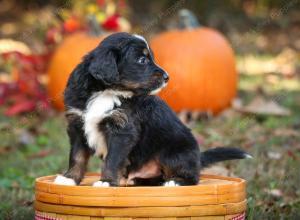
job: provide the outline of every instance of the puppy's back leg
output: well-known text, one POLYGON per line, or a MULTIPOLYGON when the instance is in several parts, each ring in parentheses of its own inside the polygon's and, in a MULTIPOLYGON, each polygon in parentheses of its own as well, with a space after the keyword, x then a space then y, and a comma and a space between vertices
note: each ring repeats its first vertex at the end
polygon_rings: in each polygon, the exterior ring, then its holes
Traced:
POLYGON ((163 185, 166 186, 192 185, 196 185, 199 180, 200 165, 199 158, 197 150, 189 152, 187 151, 179 153, 170 153, 170 151, 168 155, 163 155, 160 160, 165 181, 163 185))

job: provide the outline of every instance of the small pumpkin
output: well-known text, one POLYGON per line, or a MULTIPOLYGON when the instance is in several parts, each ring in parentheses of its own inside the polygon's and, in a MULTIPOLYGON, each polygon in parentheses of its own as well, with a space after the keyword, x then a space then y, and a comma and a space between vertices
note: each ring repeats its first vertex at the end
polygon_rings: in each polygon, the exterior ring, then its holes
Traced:
POLYGON ((48 69, 48 79, 49 77, 48 86, 48 94, 54 107, 59 110, 64 110, 63 93, 69 76, 72 71, 81 60, 84 55, 96 47, 100 43, 104 36, 96 36, 83 32, 76 32, 65 37, 65 38, 55 51, 50 61, 48 69))
POLYGON ((231 104, 231 100, 235 97, 237 89, 237 72, 235 66, 235 60, 233 51, 224 36, 213 29, 205 27, 199 27, 194 15, 185 9, 180 12, 181 18, 181 29, 168 31, 156 36, 151 40, 151 44, 157 63, 170 74, 170 80, 168 86, 159 95, 176 111, 186 110, 199 111, 209 111, 216 114, 231 104))

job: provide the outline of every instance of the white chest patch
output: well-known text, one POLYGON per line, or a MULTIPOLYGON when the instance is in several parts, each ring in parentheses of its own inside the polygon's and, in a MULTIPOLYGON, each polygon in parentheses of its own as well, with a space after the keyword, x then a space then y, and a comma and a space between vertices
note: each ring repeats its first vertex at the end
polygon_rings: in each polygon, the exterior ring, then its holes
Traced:
MULTIPOLYGON (((133 95, 132 92, 121 91, 105 90, 105 91, 96 92, 89 100, 87 106, 85 110, 81 115, 83 119, 84 123, 84 130, 85 134, 89 147, 95 150, 95 154, 104 158, 106 157, 107 153, 107 145, 106 140, 104 134, 100 131, 99 127, 99 123, 106 117, 110 115, 113 109, 121 105, 120 97, 129 98, 133 95)), ((71 109, 70 112, 74 112, 74 109, 71 109)))

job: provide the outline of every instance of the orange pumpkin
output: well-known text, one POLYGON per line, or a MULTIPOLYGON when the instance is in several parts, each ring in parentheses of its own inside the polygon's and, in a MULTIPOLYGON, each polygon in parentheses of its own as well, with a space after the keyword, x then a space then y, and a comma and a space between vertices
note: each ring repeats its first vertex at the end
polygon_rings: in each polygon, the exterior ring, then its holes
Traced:
POLYGON ((54 53, 49 64, 48 71, 48 76, 49 80, 48 85, 48 94, 50 98, 52 103, 58 110, 64 110, 63 97, 63 93, 69 76, 72 71, 81 60, 84 55, 96 47, 100 43, 104 36, 96 37, 83 32, 77 32, 66 37, 62 43, 58 47, 54 53))
POLYGON ((153 38, 151 42, 151 46, 158 64, 168 72, 170 76, 170 80, 168 86, 159 94, 176 112, 184 109, 195 111, 209 111, 216 114, 231 104, 231 100, 235 97, 237 89, 237 74, 235 66, 235 60, 233 51, 226 39, 219 33, 212 29, 204 27, 197 27, 197 28, 178 30, 172 30, 158 35, 153 38))

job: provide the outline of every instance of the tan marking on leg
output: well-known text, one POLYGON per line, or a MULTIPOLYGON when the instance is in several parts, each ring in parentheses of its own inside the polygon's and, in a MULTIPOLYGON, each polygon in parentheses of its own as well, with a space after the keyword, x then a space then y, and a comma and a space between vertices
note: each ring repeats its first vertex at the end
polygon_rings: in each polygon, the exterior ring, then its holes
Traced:
POLYGON ((87 165, 89 157, 90 157, 89 152, 85 150, 79 150, 76 154, 74 158, 74 163, 73 167, 70 168, 65 175, 66 175, 66 177, 74 179, 77 184, 79 184, 83 177, 86 170, 87 165))

